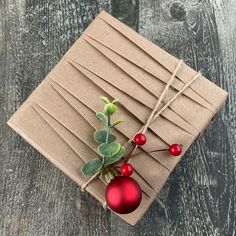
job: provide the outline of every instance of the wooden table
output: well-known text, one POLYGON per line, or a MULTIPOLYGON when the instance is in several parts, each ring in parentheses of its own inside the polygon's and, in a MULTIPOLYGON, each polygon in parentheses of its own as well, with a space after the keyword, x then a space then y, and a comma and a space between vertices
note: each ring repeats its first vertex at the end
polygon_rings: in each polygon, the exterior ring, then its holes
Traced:
POLYGON ((236 163, 236 48, 236 0, 183 0, 181 2, 170 0, 74 0, 0 0, 0 169, 0 236, 30 235, 28 236, 69 235, 103 235, 126 236, 139 235, 235 235, 235 201, 236 187, 235 183, 236 163), (152 41, 176 56, 183 59, 196 70, 200 70, 207 78, 228 91, 230 95, 227 102, 213 123, 191 148, 177 167, 147 214, 135 227, 129 226, 109 211, 104 211, 101 205, 87 193, 82 193, 77 185, 51 164, 5 124, 8 119, 36 87, 99 12, 101 9, 105 9, 152 41))

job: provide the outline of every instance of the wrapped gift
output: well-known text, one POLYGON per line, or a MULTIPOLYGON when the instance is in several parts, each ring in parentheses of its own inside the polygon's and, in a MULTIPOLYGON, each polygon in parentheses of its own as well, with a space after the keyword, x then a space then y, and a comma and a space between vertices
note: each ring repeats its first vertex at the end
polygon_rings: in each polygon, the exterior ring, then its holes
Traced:
POLYGON ((137 148, 136 152, 143 152, 140 156, 129 160, 135 170, 131 177, 139 183, 142 190, 142 202, 136 210, 128 214, 118 214, 126 221, 131 224, 136 224, 147 210, 162 188, 171 172, 180 160, 184 153, 198 136, 204 131, 223 104, 227 96, 226 92, 208 80, 181 61, 147 40, 134 31, 105 12, 101 12, 42 82, 9 120, 8 124, 43 155, 72 179, 82 186, 104 205, 105 201, 104 195, 107 183, 98 177, 88 183, 89 176, 84 175, 81 171, 81 167, 90 160, 98 156, 96 143, 93 138, 94 129, 101 129, 101 122, 96 118, 95 113, 103 109, 103 104, 99 101, 99 97, 106 96, 111 99, 118 98, 120 104, 117 116, 121 117, 125 122, 116 126, 114 130, 116 136, 120 143, 126 144, 146 123, 159 100, 158 108, 153 115, 159 114, 148 124, 146 132, 147 143, 141 147, 137 148), (150 150, 167 149, 172 143, 178 143, 182 145, 182 154, 178 156, 172 156, 167 152, 150 152, 150 150))

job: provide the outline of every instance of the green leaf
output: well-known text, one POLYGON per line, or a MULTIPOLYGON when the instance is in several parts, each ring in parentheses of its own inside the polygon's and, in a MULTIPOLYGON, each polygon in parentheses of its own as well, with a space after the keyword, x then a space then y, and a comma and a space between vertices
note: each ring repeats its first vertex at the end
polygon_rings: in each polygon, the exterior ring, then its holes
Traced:
POLYGON ((101 96, 100 99, 106 104, 110 103, 109 99, 107 97, 103 96, 101 96))
POLYGON ((120 150, 121 146, 119 143, 113 142, 111 143, 104 143, 99 145, 98 147, 98 151, 103 155, 109 157, 113 156, 120 150))
POLYGON ((109 157, 105 156, 103 162, 104 162, 104 166, 107 166, 117 162, 118 161, 124 156, 125 152, 125 148, 123 147, 121 147, 119 151, 113 156, 109 157))
POLYGON ((109 125, 108 124, 108 120, 105 114, 101 112, 97 112, 96 115, 97 118, 102 121, 105 126, 109 125))
POLYGON ((120 100, 116 99, 112 101, 112 104, 117 104, 119 101, 120 100))
POLYGON ((97 158, 98 159, 95 159, 91 160, 84 165, 81 170, 84 175, 91 175, 93 174, 102 168, 102 162, 101 160, 97 158))
POLYGON ((116 120, 116 121, 112 123, 112 127, 113 127, 125 121, 121 120, 116 120))
MULTIPOLYGON (((107 131, 105 130, 97 130, 99 131, 95 131, 94 136, 94 140, 98 143, 106 143, 107 131)), ((113 142, 117 139, 116 138, 114 135, 110 134, 109 133, 108 142, 109 143, 113 142)))
POLYGON ((106 113, 106 114, 111 115, 115 113, 116 111, 117 113, 118 107, 112 103, 109 103, 105 105, 104 109, 106 113))

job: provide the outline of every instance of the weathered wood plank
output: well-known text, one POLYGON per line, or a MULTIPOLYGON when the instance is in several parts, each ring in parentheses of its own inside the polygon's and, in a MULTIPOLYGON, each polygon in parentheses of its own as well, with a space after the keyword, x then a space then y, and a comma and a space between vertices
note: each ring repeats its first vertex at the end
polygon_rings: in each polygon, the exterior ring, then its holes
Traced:
POLYGON ((87 193, 81 194, 80 188, 39 154, 10 129, 6 125, 6 121, 29 95, 93 19, 101 9, 105 8, 110 11, 110 2, 105 0, 97 1, 74 1, 1 1, 0 9, 1 15, 0 43, 1 47, 0 66, 1 79, 0 84, 1 93, 0 116, 0 136, 1 140, 0 157, 1 175, 0 188, 0 235, 105 235, 109 235, 110 229, 110 211, 105 212, 100 204, 87 193))
MULTIPOLYGON (((156 1, 142 0, 140 7, 140 21, 139 32, 152 41, 176 56, 183 59, 192 67, 199 70, 209 79, 230 92, 230 98, 214 122, 205 133, 193 146, 171 176, 170 185, 165 186, 160 196, 160 200, 164 203, 164 209, 161 203, 156 205, 157 211, 153 214, 156 218, 156 224, 160 235, 233 235, 235 224, 234 215, 235 195, 235 123, 235 113, 236 95, 234 90, 236 81, 235 76, 235 39, 236 35, 235 26, 235 13, 236 5, 235 1, 175 1, 156 1)), ((155 232, 152 225, 149 232, 155 232)))
POLYGON ((111 3, 111 14, 118 19, 135 30, 138 31, 139 11, 139 0, 112 0, 111 3))

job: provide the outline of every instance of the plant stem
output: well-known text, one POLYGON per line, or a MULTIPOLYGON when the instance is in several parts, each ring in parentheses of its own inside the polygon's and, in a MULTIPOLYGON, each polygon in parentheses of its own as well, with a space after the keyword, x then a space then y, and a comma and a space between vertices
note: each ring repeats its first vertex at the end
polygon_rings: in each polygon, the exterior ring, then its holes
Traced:
POLYGON ((107 114, 108 122, 107 126, 107 130, 106 143, 108 143, 110 131, 110 116, 111 115, 107 114))

